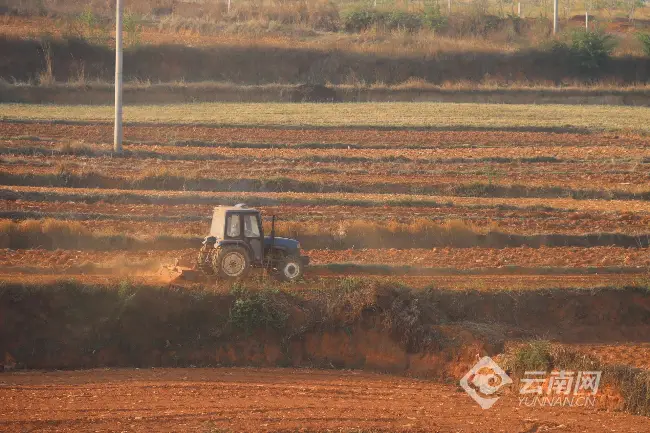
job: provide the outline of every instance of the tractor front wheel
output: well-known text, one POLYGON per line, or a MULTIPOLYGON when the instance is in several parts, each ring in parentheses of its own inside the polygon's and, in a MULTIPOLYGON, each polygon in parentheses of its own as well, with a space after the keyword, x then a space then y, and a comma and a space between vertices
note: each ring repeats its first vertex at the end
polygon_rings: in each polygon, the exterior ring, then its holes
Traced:
POLYGON ((237 246, 226 247, 220 248, 216 254, 213 254, 213 267, 215 274, 221 278, 233 280, 245 278, 249 274, 251 266, 248 253, 244 248, 237 246))
POLYGON ((280 280, 288 282, 293 282, 298 280, 302 277, 303 273, 303 264, 300 258, 295 256, 288 256, 279 261, 277 268, 277 275, 280 280))

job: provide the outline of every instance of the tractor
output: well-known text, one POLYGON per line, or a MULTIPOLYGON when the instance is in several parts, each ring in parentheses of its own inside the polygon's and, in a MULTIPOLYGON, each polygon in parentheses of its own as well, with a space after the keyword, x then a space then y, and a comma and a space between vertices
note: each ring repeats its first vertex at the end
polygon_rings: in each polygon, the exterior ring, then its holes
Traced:
MULTIPOLYGON (((233 206, 215 206, 209 235, 203 241, 194 268, 206 277, 227 280, 237 280, 246 278, 254 267, 265 269, 282 281, 292 282, 300 279, 309 261, 309 257, 300 255, 300 243, 296 240, 275 236, 275 216, 272 216, 271 232, 268 236, 264 236, 261 214, 259 210, 247 207, 244 203, 233 206)), ((181 270, 181 276, 187 276, 189 270, 181 270)))

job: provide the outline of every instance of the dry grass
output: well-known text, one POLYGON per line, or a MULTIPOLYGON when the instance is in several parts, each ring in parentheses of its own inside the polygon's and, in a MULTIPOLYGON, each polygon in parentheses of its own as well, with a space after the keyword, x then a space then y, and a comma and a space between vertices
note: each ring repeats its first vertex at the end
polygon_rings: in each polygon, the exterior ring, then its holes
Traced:
MULTIPOLYGON (((622 84, 607 80, 593 82, 567 81, 560 86, 548 80, 503 82, 497 79, 485 78, 480 81, 463 80, 443 82, 439 84, 432 83, 420 78, 412 78, 394 85, 377 82, 371 84, 355 83, 328 86, 334 90, 340 102, 410 102, 417 100, 466 103, 523 104, 533 103, 546 104, 589 105, 593 104, 642 106, 650 100, 650 84, 644 83, 622 84)), ((289 102, 298 89, 298 85, 286 84, 246 85, 229 82, 183 82, 153 83, 146 81, 135 80, 124 84, 124 97, 127 104, 168 104, 210 102, 217 100, 222 102, 273 103, 289 102)), ((113 99, 113 84, 107 81, 83 79, 81 74, 69 77, 68 82, 59 82, 39 80, 37 84, 26 82, 9 82, 0 78, 0 97, 8 101, 20 101, 24 103, 40 103, 74 105, 107 103, 113 99)))
POLYGON ((92 237, 92 233, 84 226, 80 222, 70 221, 64 221, 52 219, 47 219, 43 220, 26 220, 17 223, 9 220, 4 220, 0 221, 0 249, 5 248, 10 248, 14 249, 23 248, 71 248, 79 245, 79 241, 84 241, 92 237))
POLYGON ((1 188, 0 192, 5 199, 54 202, 52 201, 91 203, 101 202, 122 204, 158 204, 175 205, 188 204, 231 205, 235 203, 246 203, 252 207, 275 206, 280 204, 293 205, 350 206, 372 207, 377 206, 410 207, 442 207, 446 206, 477 207, 502 207, 510 209, 542 209, 599 212, 650 212, 650 200, 598 200, 567 198, 523 198, 439 196, 415 194, 382 194, 340 193, 250 192, 164 191, 121 190, 109 189, 33 187, 31 186, 12 186, 1 188))
MULTIPOLYGON (((545 130, 568 131, 576 130, 597 131, 633 131, 650 134, 650 107, 535 105, 514 105, 437 103, 346 103, 342 104, 222 103, 201 103, 151 106, 127 106, 124 110, 125 122, 134 122, 177 124, 205 124, 218 126, 313 127, 365 127, 388 128, 500 129, 545 130)), ((102 121, 109 122, 113 117, 113 108, 109 106, 51 106, 19 104, 3 104, 0 108, 0 120, 30 120, 90 122, 102 121)))
MULTIPOLYGON (((569 245, 590 246, 647 247, 649 238, 645 235, 637 237, 599 233, 585 236, 539 235, 515 235, 498 230, 497 223, 481 227, 459 220, 451 219, 439 222, 421 218, 406 223, 391 218, 384 221, 347 220, 339 223, 319 221, 315 219, 304 221, 276 221, 276 236, 298 239, 305 250, 339 250, 398 249, 407 251, 411 249, 452 248, 505 248, 526 246, 530 248, 555 247, 569 245)), ((62 219, 50 219, 34 220, 30 219, 19 222, 0 220, 0 248, 25 249, 42 248, 46 249, 113 250, 120 248, 126 250, 181 250, 187 248, 195 249, 199 247, 206 232, 202 230, 173 230, 171 225, 141 228, 134 233, 124 227, 111 223, 99 226, 90 222, 62 219)), ((270 236, 271 222, 264 221, 264 233, 270 236)), ((360 261, 375 263, 376 256, 371 255, 360 261)), ((340 261, 342 256, 331 257, 325 261, 340 261)))
MULTIPOLYGON (((621 83, 611 80, 602 80, 586 82, 579 80, 564 80, 560 87, 550 80, 535 81, 511 80, 506 82, 486 75, 481 81, 465 80, 447 80, 437 84, 420 77, 412 77, 400 83, 390 84, 380 81, 369 83, 356 82, 345 84, 331 84, 327 86, 342 93, 382 91, 394 92, 398 94, 402 91, 440 92, 451 93, 477 90, 501 92, 516 91, 536 91, 561 95, 570 92, 579 92, 585 95, 592 95, 650 92, 650 82, 621 83)), ((123 83, 124 91, 178 92, 182 90, 211 93, 216 92, 224 94, 237 91, 245 101, 250 93, 258 94, 262 93, 277 94, 279 98, 297 88, 297 84, 273 83, 248 85, 227 81, 210 81, 188 82, 183 81, 161 82, 153 82, 149 80, 134 80, 123 83)), ((45 87, 60 90, 88 91, 95 90, 113 92, 114 82, 100 79, 86 80, 81 74, 65 82, 57 82, 53 80, 48 83, 21 82, 17 81, 11 82, 0 78, 0 89, 23 88, 33 91, 37 88, 45 87)))
MULTIPOLYGON (((137 34, 140 44, 179 44, 196 46, 232 46, 246 48, 278 48, 293 49, 297 47, 324 52, 344 51, 364 54, 403 55, 421 56, 445 52, 510 52, 518 47, 513 43, 472 37, 460 38, 441 35, 425 30, 415 33, 372 31, 355 34, 332 32, 309 33, 293 27, 285 29, 270 27, 260 27, 255 20, 232 24, 219 24, 209 17, 183 18, 174 15, 163 19, 155 27, 146 25, 137 34)), ((80 38, 95 42, 111 45, 114 35, 112 28, 108 22, 103 29, 91 28, 76 21, 63 18, 53 19, 42 17, 0 17, 0 33, 9 37, 39 39, 44 35, 60 38, 80 38)))
MULTIPOLYGON (((392 220, 381 223, 354 220, 339 224, 321 223, 316 221, 302 222, 289 222, 281 221, 276 224, 276 235, 300 239, 305 249, 387 248, 417 248, 439 246, 450 246, 465 247, 474 246, 478 243, 479 229, 463 222, 456 220, 438 223, 423 218, 410 223, 402 223, 392 220)), ((200 238, 192 239, 186 236, 160 235, 141 240, 122 233, 93 232, 79 221, 49 219, 16 221, 0 220, 0 248, 25 249, 35 248, 56 249, 112 249, 118 244, 125 246, 167 249, 185 249, 193 240, 199 246, 200 238)), ((268 234, 271 230, 270 222, 264 222, 264 231, 268 234)))
MULTIPOLYGON (((553 82, 556 86, 574 82, 609 81, 630 85, 642 80, 645 62, 642 58, 616 58, 596 71, 583 71, 576 62, 552 55, 548 49, 549 43, 517 45, 509 42, 495 42, 489 39, 445 37, 425 31, 413 34, 406 32, 368 32, 356 34, 329 33, 312 37, 265 35, 261 37, 246 35, 200 37, 198 41, 175 34, 150 30, 128 38, 139 42, 125 52, 125 75, 130 81, 135 79, 169 82, 179 81, 196 82, 221 77, 244 84, 317 82, 361 86, 384 82, 390 84, 401 83, 413 77, 420 77, 439 85, 451 79, 476 82, 488 79, 498 84, 512 81, 553 82)), ((4 33, 9 36, 3 43, 9 61, 0 73, 7 80, 38 81, 38 64, 42 64, 43 56, 39 41, 51 39, 53 68, 50 74, 58 81, 84 83, 98 79, 109 81, 113 58, 110 42, 102 42, 97 37, 81 32, 53 35, 36 34, 34 39, 26 38, 20 25, 4 33)), ((634 43, 641 49, 637 37, 631 36, 634 43)), ((110 32, 102 37, 110 41, 110 32)))
POLYGON ((198 240, 185 236, 151 234, 147 236, 136 237, 110 229, 103 231, 92 231, 81 222, 68 220, 59 220, 51 218, 39 219, 29 219, 17 222, 10 220, 0 220, 0 249, 8 248, 13 249, 36 249, 97 250, 161 249, 162 250, 190 248, 198 244, 198 240))
MULTIPOLYGON (((526 30, 514 31, 507 19, 496 29, 483 36, 464 35, 452 26, 448 29, 435 31, 425 28, 416 32, 391 31, 375 28, 360 33, 350 34, 335 31, 343 27, 338 10, 348 9, 324 0, 307 0, 309 1, 260 3, 239 2, 233 3, 231 14, 225 14, 225 3, 210 4, 212 10, 201 14, 198 4, 193 3, 186 14, 178 10, 166 15, 152 14, 153 7, 132 5, 128 8, 138 21, 137 34, 128 33, 127 43, 133 42, 149 44, 181 44, 195 46, 210 46, 225 45, 247 47, 301 48, 326 52, 341 51, 370 54, 420 56, 448 52, 511 52, 517 49, 535 47, 548 43, 550 39, 550 25, 547 17, 543 22, 538 20, 539 14, 527 13, 526 30)), ((73 37, 110 45, 114 37, 112 25, 104 7, 96 10, 91 24, 80 18, 88 14, 86 6, 76 12, 68 11, 55 18, 33 16, 25 17, 0 17, 0 33, 14 37, 39 37, 45 34, 57 37, 73 37)), ((642 47, 636 38, 634 25, 624 22, 612 22, 613 17, 607 17, 597 24, 616 33, 620 43, 613 55, 642 55, 642 47)), ((456 20, 467 21, 472 15, 472 10, 457 10, 456 20)), ((564 30, 581 27, 581 22, 564 20, 561 25, 564 30)), ((417 5, 413 10, 422 10, 417 5)))
MULTIPOLYGON (((421 218, 409 223, 404 223, 394 220, 375 222, 360 220, 345 221, 338 224, 321 223, 317 221, 301 222, 295 221, 289 222, 281 221, 275 224, 277 235, 300 239, 304 249, 322 249, 326 248, 337 249, 360 248, 430 248, 434 246, 448 246, 453 245, 457 247, 474 246, 479 243, 479 236, 483 231, 472 225, 459 220, 451 220, 440 223, 421 218)), ((271 227, 270 223, 264 223, 264 233, 270 233, 271 227)))

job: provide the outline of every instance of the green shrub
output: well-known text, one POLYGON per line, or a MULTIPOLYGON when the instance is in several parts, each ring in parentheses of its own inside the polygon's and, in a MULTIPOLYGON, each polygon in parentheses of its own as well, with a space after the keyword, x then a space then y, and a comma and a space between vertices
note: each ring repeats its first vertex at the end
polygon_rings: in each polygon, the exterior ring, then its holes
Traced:
POLYGON ((612 52, 616 45, 616 39, 611 35, 600 32, 584 31, 577 31, 572 34, 570 51, 572 55, 576 60, 581 71, 587 73, 599 71, 609 59, 612 52))
POLYGON ((376 17, 382 19, 387 29, 392 30, 399 30, 413 32, 418 31, 423 25, 423 16, 419 14, 407 12, 407 11, 396 10, 387 14, 383 14, 376 17))
POLYGON ((423 27, 427 27, 433 30, 438 31, 443 29, 447 26, 448 22, 447 17, 442 14, 439 3, 432 6, 427 6, 424 10, 424 15, 422 21, 423 27))
POLYGON ((84 30, 80 32, 76 32, 73 36, 81 39, 85 39, 92 43, 103 45, 109 43, 110 35, 108 29, 103 24, 101 16, 96 14, 89 6, 84 11, 77 16, 77 21, 84 30))
POLYGON ((549 371, 553 366, 552 346, 550 342, 545 340, 534 340, 518 348, 514 354, 507 367, 518 374, 526 371, 549 371))
MULTIPOLYGON (((343 15, 343 27, 348 32, 360 32, 366 30, 375 25, 389 31, 396 30, 411 32, 415 32, 427 25, 432 26, 423 13, 415 13, 402 10, 382 11, 366 8, 347 10, 343 15)), ((440 21, 441 17, 436 20, 440 21)))
POLYGON ((281 330, 285 327, 289 315, 284 305, 279 301, 278 294, 274 293, 270 290, 250 291, 242 286, 234 286, 230 293, 235 296, 235 300, 231 308, 229 320, 231 325, 236 329, 244 332, 249 335, 256 330, 281 330))
POLYGON ((346 32, 360 32, 368 29, 375 21, 375 11, 369 9, 360 9, 355 9, 343 12, 343 26, 346 32))
POLYGON ((638 40, 642 43, 642 47, 644 52, 646 56, 650 56, 650 33, 638 33, 637 36, 638 40))
POLYGON ((449 17, 449 21, 446 27, 448 36, 465 37, 471 36, 478 37, 487 37, 488 34, 499 30, 504 26, 505 19, 493 15, 478 13, 473 13, 469 14, 457 14, 449 17))
POLYGON ((140 42, 140 35, 142 31, 142 20, 140 16, 130 11, 126 11, 123 18, 123 29, 126 35, 126 40, 127 44, 132 45, 138 45, 140 42))
POLYGON ((547 49, 555 55, 558 56, 564 56, 571 57, 571 50, 570 46, 566 41, 556 40, 552 40, 550 43, 542 45, 547 49))
POLYGON ((90 7, 87 7, 78 17, 78 21, 89 29, 91 29, 99 25, 100 21, 98 16, 94 14, 90 7))
POLYGON ((551 52, 559 58, 563 58, 566 62, 570 62, 578 74, 589 76, 596 76, 606 64, 616 44, 615 38, 611 35, 596 31, 596 32, 580 30, 572 33, 569 42, 556 40, 553 41, 550 47, 551 52))

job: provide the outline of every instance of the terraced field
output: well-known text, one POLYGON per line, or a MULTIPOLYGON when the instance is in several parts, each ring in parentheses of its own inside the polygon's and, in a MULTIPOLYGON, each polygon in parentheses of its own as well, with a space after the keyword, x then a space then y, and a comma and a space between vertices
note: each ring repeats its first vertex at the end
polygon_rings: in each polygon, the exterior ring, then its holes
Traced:
MULTIPOLYGON (((559 110, 525 106, 515 118, 511 106, 485 111, 470 104, 373 104, 371 112, 391 111, 385 123, 361 109, 348 113, 352 106, 282 105, 239 104, 162 107, 155 110, 131 107, 127 117, 125 156, 117 157, 111 151, 112 126, 104 122, 108 111, 98 106, 82 110, 9 104, 3 106, 0 133, 1 216, 15 221, 49 219, 74 222, 94 237, 121 236, 134 240, 129 248, 156 250, 160 264, 189 248, 207 232, 211 206, 243 201, 282 216, 281 230, 302 239, 316 265, 347 264, 393 267, 404 266, 423 268, 501 274, 541 268, 546 279, 552 276, 551 268, 592 279, 599 269, 611 275, 619 267, 625 281, 647 274, 650 209, 650 142, 643 132, 643 123, 613 125, 595 120, 608 109, 599 107, 567 111, 566 123, 558 123, 559 110), (445 236, 423 236, 433 225, 445 232, 445 236), (377 232, 386 226, 391 237, 377 232)), ((114 247, 99 256, 84 260, 107 262, 105 255, 131 255, 114 247)), ((643 117, 649 110, 635 107, 628 115, 643 117)), ((10 254, 5 255, 12 269, 20 268, 10 254)), ((85 242, 85 250, 106 249, 85 242)))
MULTIPOLYGON (((649 108, 634 108, 623 114, 599 106, 572 111, 550 106, 511 108, 452 104, 354 105, 293 105, 218 104, 198 107, 132 107, 127 113, 125 155, 113 155, 109 109, 0 105, 0 272, 0 295, 25 288, 38 306, 19 311, 44 308, 54 316, 42 330, 45 356, 37 357, 16 340, 12 351, 40 367, 78 366, 281 365, 359 368, 431 376, 455 381, 483 354, 500 354, 511 342, 542 337, 608 365, 621 364, 639 378, 648 367, 650 248, 650 144, 647 127, 649 108), (212 206, 242 202, 279 216, 278 233, 298 238, 312 262, 303 281, 259 296, 279 308, 289 308, 285 321, 302 329, 277 341, 269 329, 278 317, 262 307, 257 334, 233 332, 233 296, 247 296, 223 286, 171 285, 160 268, 178 258, 192 257, 208 231, 212 206), (181 328, 194 338, 186 348, 171 336, 181 328), (201 319, 202 305, 215 306, 203 319, 192 322, 193 307, 201 319), (79 311, 64 302, 65 295, 80 303, 79 311), (201 338, 221 338, 218 350, 201 338), (305 326, 311 313, 321 328, 305 326), (318 296, 342 296, 344 305, 318 296), (327 326, 327 313, 343 322, 327 326), (274 304, 263 296, 287 296, 274 304), (433 340, 417 340, 425 328, 433 340), (123 305, 112 309, 113 296, 123 305), (390 326, 385 335, 375 327, 390 326), (325 310, 309 313, 314 304, 325 310), (59 322, 61 331, 49 331, 59 322), (117 342, 105 336, 120 335, 117 342)), ((632 391, 615 389, 615 408, 648 415, 647 408, 634 400, 648 389, 632 391)), ((12 411, 12 426, 37 422, 12 411)), ((265 287, 269 283, 264 274, 255 274, 250 285, 265 287)), ((9 311, 28 298, 8 294, 9 311)), ((618 420, 633 431, 643 418, 618 420)), ((582 424, 573 422, 565 431, 579 431, 582 424)), ((333 420, 331 426, 351 425, 333 420)), ((518 414, 516 424, 527 425, 518 414)))

